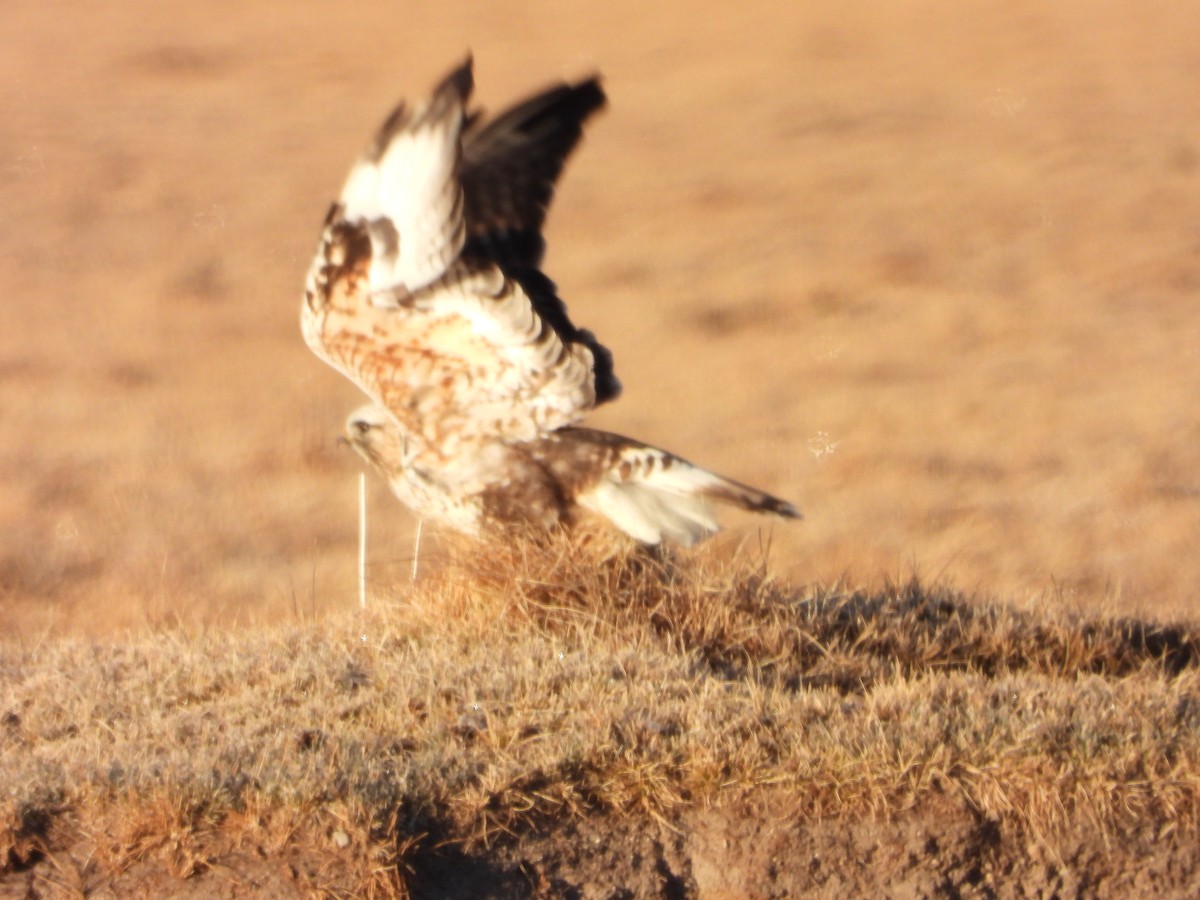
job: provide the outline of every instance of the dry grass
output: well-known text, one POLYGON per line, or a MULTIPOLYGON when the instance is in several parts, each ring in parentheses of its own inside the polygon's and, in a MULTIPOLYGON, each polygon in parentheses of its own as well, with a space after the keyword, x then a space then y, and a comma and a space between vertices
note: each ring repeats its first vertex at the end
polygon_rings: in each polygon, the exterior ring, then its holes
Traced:
POLYGON ((420 94, 469 46, 477 53, 480 102, 491 111, 548 80, 600 69, 612 100, 567 170, 551 214, 547 265, 577 321, 613 349, 625 394, 590 423, 640 437, 799 503, 808 520, 775 536, 794 578, 832 580, 849 570, 856 585, 912 566, 992 597, 1061 595, 1079 609, 1107 604, 1138 616, 1192 617, 1200 574, 1200 425, 1195 414, 1200 372, 1196 222, 1200 220, 1200 75, 1194 49, 1195 0, 1139 8, 1081 0, 896 4, 671 3, 496 0, 485 17, 474 0, 409 5, 401 28, 392 1, 365 0, 331 21, 324 4, 247 0, 232 17, 225 2, 197 0, 184 18, 173 5, 130 0, 131 15, 83 5, 66 20, 52 4, 0 3, 0 33, 24 36, 0 56, 6 129, 0 135, 0 336, 0 616, 27 637, 49 628, 98 637, 148 622, 242 626, 353 603, 355 459, 332 444, 359 393, 305 349, 296 324, 300 292, 322 219, 352 157, 396 96, 420 94))
POLYGON ((800 819, 859 813, 889 814, 948 795, 965 798, 980 814, 1047 839, 1082 821, 1105 830, 1194 828, 1200 811, 1200 631, 1011 609, 914 582, 873 593, 794 588, 718 548, 681 561, 656 559, 594 538, 581 548, 559 539, 475 553, 450 546, 435 573, 411 589, 374 597, 371 613, 312 626, 290 625, 242 634, 161 632, 105 646, 72 638, 4 650, 0 675, 0 764, 3 811, 0 857, 10 868, 84 844, 93 869, 118 872, 154 858, 180 877, 209 868, 239 848, 291 855, 300 880, 319 894, 404 894, 407 865, 447 843, 472 852, 554 823, 595 812, 671 821, 682 809, 773 793, 800 819))

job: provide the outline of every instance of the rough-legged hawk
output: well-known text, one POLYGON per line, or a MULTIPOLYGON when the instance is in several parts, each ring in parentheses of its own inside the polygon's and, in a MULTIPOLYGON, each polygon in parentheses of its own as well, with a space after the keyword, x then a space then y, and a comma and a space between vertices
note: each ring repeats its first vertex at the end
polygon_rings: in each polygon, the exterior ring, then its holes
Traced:
POLYGON ((610 354, 589 331, 574 327, 554 285, 540 270, 543 251, 542 225, 564 162, 581 138, 583 122, 606 102, 597 78, 550 87, 488 122, 465 108, 473 85, 470 59, 439 83, 426 103, 394 110, 352 170, 328 216, 307 280, 301 318, 305 341, 317 355, 359 386, 373 402, 350 416, 345 434, 352 446, 387 478, 395 494, 418 514, 472 535, 510 524, 546 526, 570 522, 580 507, 592 510, 641 542, 656 544, 667 538, 687 545, 717 529, 710 500, 793 518, 799 515, 791 504, 705 470, 636 440, 576 426, 589 410, 621 393, 610 354))

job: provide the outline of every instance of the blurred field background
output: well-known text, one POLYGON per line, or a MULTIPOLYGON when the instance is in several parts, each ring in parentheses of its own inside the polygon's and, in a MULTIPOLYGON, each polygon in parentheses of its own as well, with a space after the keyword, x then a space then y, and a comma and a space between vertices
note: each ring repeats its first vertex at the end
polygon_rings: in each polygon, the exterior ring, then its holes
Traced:
MULTIPOLYGON (((10 636, 63 630, 98 634, 145 624, 247 624, 314 617, 354 604, 356 458, 333 444, 357 392, 305 350, 296 323, 302 281, 323 215, 354 156, 398 96, 417 97, 469 48, 476 54, 477 100, 493 110, 554 79, 602 71, 611 102, 568 168, 550 220, 548 267, 574 317, 613 349, 626 394, 592 419, 797 501, 807 521, 772 528, 774 564, 793 580, 868 583, 909 573, 1017 602, 1032 598, 1160 618, 1193 617, 1200 569, 1200 50, 1194 38, 1200 2, 1062 2, 745 3, 318 3, 162 3, 0 5, 0 613, 10 636)), ((380 583, 406 573, 411 517, 373 485, 373 575, 380 583)), ((734 516, 734 542, 760 525, 734 516)))

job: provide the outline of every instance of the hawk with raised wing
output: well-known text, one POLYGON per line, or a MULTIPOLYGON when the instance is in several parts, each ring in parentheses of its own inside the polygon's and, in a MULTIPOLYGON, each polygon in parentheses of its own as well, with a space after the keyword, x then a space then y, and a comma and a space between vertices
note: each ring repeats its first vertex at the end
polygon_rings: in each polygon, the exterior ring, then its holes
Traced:
POLYGON ((610 354, 590 332, 574 327, 554 285, 539 269, 544 249, 542 228, 557 178, 581 136, 583 122, 606 102, 597 79, 559 85, 531 97, 490 122, 465 108, 473 85, 470 59, 439 83, 428 100, 412 109, 401 103, 354 166, 329 214, 307 280, 301 316, 305 341, 316 354, 359 386, 373 402, 350 416, 345 437, 388 480, 395 494, 418 514, 471 534, 510 524, 546 526, 570 522, 579 508, 592 509, 641 542, 656 544, 667 538, 686 544, 718 529, 708 505, 712 499, 787 517, 799 516, 792 505, 635 441, 575 425, 588 411, 620 393, 610 354))

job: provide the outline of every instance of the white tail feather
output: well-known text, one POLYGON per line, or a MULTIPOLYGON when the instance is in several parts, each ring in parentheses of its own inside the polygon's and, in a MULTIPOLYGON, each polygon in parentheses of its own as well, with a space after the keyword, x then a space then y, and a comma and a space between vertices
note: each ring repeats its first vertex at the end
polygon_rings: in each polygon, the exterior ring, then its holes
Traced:
POLYGON ((701 496, 662 489, 648 482, 603 480, 594 488, 576 498, 579 504, 608 519, 621 530, 643 543, 658 544, 665 538, 688 546, 717 531, 719 527, 710 510, 710 502, 701 496))
POLYGON ((664 538, 688 546, 720 530, 712 509, 713 502, 722 502, 752 510, 796 518, 800 514, 789 504, 762 492, 693 465, 664 451, 642 445, 626 447, 619 455, 618 460, 595 487, 580 494, 576 499, 579 504, 607 518, 616 526, 639 541, 651 544, 661 543, 664 538))

